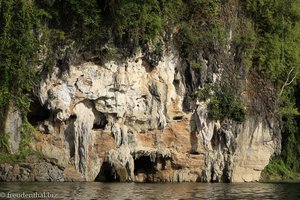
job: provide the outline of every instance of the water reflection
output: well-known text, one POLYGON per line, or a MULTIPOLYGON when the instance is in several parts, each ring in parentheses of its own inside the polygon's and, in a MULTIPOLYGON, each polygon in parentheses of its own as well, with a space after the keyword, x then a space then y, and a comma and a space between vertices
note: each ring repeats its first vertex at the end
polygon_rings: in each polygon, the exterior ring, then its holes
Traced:
POLYGON ((183 183, 177 184, 165 183, 163 184, 159 183, 155 184, 129 183, 75 183, 69 182, 71 183, 0 183, 0 195, 11 193, 32 193, 36 192, 40 193, 47 192, 57 194, 57 199, 80 199, 84 200, 91 199, 142 199, 209 199, 249 199, 253 200, 258 199, 300 199, 300 183, 289 183, 281 184, 277 183, 267 184, 260 183, 220 184, 216 183, 212 184, 196 183, 183 183))

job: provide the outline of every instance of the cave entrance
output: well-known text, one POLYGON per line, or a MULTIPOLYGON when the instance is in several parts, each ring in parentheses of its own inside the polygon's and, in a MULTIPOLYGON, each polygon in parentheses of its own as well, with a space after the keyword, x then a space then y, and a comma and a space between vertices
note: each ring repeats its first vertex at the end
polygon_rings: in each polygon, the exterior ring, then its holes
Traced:
POLYGON ((178 121, 183 120, 183 116, 177 116, 173 117, 173 120, 178 121))
POLYGON ((34 98, 30 105, 30 110, 27 115, 28 122, 32 125, 34 126, 38 125, 39 122, 42 122, 50 118, 50 114, 51 114, 50 110, 46 109, 45 107, 41 105, 40 100, 39 102, 38 98, 34 98))
POLYGON ((156 170, 155 165, 152 161, 151 162, 150 156, 142 156, 134 160, 134 174, 137 175, 139 173, 150 174, 155 173, 156 170))
POLYGON ((112 167, 108 162, 104 162, 101 167, 100 171, 95 180, 97 182, 119 182, 118 177, 115 177, 113 171, 112 167))
POLYGON ((104 130, 105 128, 108 123, 107 117, 102 113, 99 113, 97 117, 94 122, 93 127, 92 129, 95 130, 104 130))

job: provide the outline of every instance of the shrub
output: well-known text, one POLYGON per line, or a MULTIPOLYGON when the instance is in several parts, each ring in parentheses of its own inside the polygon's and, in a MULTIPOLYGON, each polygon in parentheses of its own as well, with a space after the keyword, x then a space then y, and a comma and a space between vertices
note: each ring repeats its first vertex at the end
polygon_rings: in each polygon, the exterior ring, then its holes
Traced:
POLYGON ((214 87, 210 85, 206 84, 205 83, 204 87, 198 90, 191 95, 191 96, 194 100, 197 99, 200 101, 206 101, 209 97, 210 99, 212 92, 213 94, 214 87))
POLYGON ((246 119, 246 114, 247 116, 246 110, 244 106, 240 100, 235 96, 233 94, 228 88, 222 88, 224 89, 219 89, 215 91, 215 95, 211 97, 211 99, 208 105, 208 116, 210 119, 217 120, 222 120, 226 118, 228 118, 234 120, 238 122, 244 122, 246 119))
MULTIPOLYGON (((8 0, 0 0, 0 69, 0 111, 5 111, 8 105, 8 101, 14 100, 15 104, 24 116, 29 108, 30 101, 27 95, 35 83, 36 79, 36 70, 35 66, 38 60, 38 53, 40 49, 37 36, 34 32, 38 30, 39 24, 37 17, 37 12, 30 1, 26 0, 22 1, 8 0)), ((3 121, 1 117, 0 121, 3 121)))
POLYGON ((291 170, 291 169, 284 161, 281 157, 277 156, 272 158, 269 163, 264 169, 262 172, 262 178, 265 179, 269 180, 276 179, 293 179, 299 177, 299 174, 291 170))
POLYGON ((217 120, 224 119, 226 114, 224 113, 223 112, 222 102, 221 102, 219 98, 212 98, 209 104, 208 105, 208 116, 210 119, 217 120))
POLYGON ((97 0, 91 0, 87 1, 83 0, 66 0, 62 1, 58 0, 38 0, 40 1, 35 1, 35 5, 39 8, 39 12, 43 20, 49 27, 51 31, 63 33, 65 38, 75 40, 78 42, 78 45, 83 45, 87 47, 94 47, 99 44, 106 38, 108 27, 103 23, 102 11, 101 6, 97 0))
POLYGON ((120 42, 121 41, 131 42, 135 46, 141 45, 142 46, 152 40, 153 40, 162 33, 163 29, 163 22, 161 10, 159 5, 159 1, 155 0, 148 0, 144 1, 134 0, 120 0, 119 4, 115 5, 116 13, 114 21, 115 25, 116 35, 120 42))
POLYGON ((2 132, 4 133, 0 133, 0 152, 3 152, 8 153, 9 151, 9 145, 8 143, 10 136, 8 133, 2 132))

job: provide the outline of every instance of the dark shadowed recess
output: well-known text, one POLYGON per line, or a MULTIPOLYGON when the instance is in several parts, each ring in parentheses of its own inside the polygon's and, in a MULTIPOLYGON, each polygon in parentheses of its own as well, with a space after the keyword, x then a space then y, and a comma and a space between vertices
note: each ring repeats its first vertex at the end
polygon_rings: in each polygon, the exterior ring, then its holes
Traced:
POLYGON ((50 115, 50 110, 49 110, 43 106, 41 104, 39 100, 40 99, 34 98, 30 105, 30 110, 27 115, 28 122, 33 125, 38 125, 38 123, 46 120, 49 119, 50 115))

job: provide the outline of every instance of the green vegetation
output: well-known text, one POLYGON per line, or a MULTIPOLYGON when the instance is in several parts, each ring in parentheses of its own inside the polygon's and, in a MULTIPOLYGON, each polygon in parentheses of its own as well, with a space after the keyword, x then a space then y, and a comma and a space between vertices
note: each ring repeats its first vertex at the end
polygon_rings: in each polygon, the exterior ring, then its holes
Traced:
POLYGON ((214 90, 218 90, 219 89, 215 87, 210 85, 206 84, 204 87, 198 90, 192 94, 192 97, 194 100, 197 99, 200 101, 205 101, 213 96, 214 90))
POLYGON ((119 41, 124 41, 132 43, 134 47, 138 45, 143 45, 154 39, 158 36, 162 34, 163 30, 163 26, 162 13, 158 0, 147 0, 143 1, 137 0, 121 0, 118 5, 114 5, 111 9, 115 11, 114 26, 115 24, 116 35, 119 41))
POLYGON ((292 65, 299 64, 299 55, 294 55, 294 53, 290 52, 291 44, 294 50, 298 49, 297 41, 299 40, 299 35, 295 34, 298 30, 298 25, 300 14, 299 2, 296 0, 283 1, 285 0, 273 1, 268 0, 260 1, 253 1, 247 0, 243 2, 243 7, 246 12, 248 17, 254 22, 254 29, 257 34, 259 48, 256 49, 256 66, 262 69, 268 70, 271 75, 275 78, 279 72, 284 72, 284 67, 288 67, 288 65, 292 65))
POLYGON ((211 99, 208 105, 208 117, 215 120, 222 120, 227 118, 232 119, 238 122, 244 122, 246 119, 246 110, 241 101, 227 88, 222 87, 224 88, 217 90, 216 90, 214 95, 211 99))
POLYGON ((240 29, 238 30, 239 32, 238 34, 234 36, 233 40, 233 44, 236 48, 236 60, 239 64, 248 69, 251 69, 252 65, 252 61, 256 47, 257 40, 257 36, 255 31, 254 30, 253 25, 251 20, 246 18, 242 18, 239 23, 240 29))
POLYGON ((266 168, 265 171, 266 174, 269 174, 274 176, 278 175, 284 178, 292 178, 292 174, 291 169, 288 168, 285 164, 282 159, 275 157, 277 158, 273 158, 272 160, 266 168))
POLYGON ((9 134, 4 132, 5 133, 0 134, 0 152, 3 152, 8 153, 9 151, 9 143, 8 145, 9 138, 9 134))
POLYGON ((278 157, 274 157, 262 172, 262 181, 272 181, 291 180, 299 180, 300 177, 300 173, 298 173, 293 170, 284 162, 282 158, 278 157))
POLYGON ((39 132, 27 121, 23 121, 21 133, 22 139, 21 137, 20 150, 20 154, 26 154, 26 152, 31 151, 32 151, 32 147, 31 144, 32 140, 35 140, 39 138, 39 132))
POLYGON ((290 117, 284 117, 283 120, 283 125, 282 132, 283 136, 282 151, 281 158, 289 169, 293 172, 295 172, 300 173, 300 144, 299 123, 299 117, 295 118, 288 116, 290 117), (297 125, 296 119, 298 120, 298 124, 297 125))
POLYGON ((122 55, 119 53, 117 49, 111 48, 107 48, 109 49, 105 49, 103 52, 103 59, 107 60, 108 61, 113 61, 111 60, 115 61, 120 60, 122 59, 122 55))
POLYGON ((185 1, 183 13, 183 17, 178 24, 179 28, 178 34, 176 36, 177 42, 179 46, 182 56, 188 64, 193 68, 197 68, 201 67, 201 60, 199 59, 204 50, 213 49, 220 49, 224 47, 226 42, 226 33, 225 29, 224 24, 220 15, 221 10, 222 2, 221 0, 192 0, 190 1, 185 1))
POLYGON ((37 61, 38 57, 39 45, 35 32, 38 28, 37 17, 35 9, 32 6, 29 1, 0 0, 0 6, 0 62, 0 109, 2 116, 6 113, 8 102, 13 100, 22 113, 28 112, 30 101, 26 93, 33 87, 35 80, 35 69, 33 66, 37 61))
POLYGON ((210 119, 217 120, 231 119, 236 121, 239 122, 244 122, 246 119, 247 114, 246 109, 242 102, 241 101, 236 95, 234 95, 230 88, 225 86, 219 87, 217 86, 205 85, 205 87, 195 92, 192 96, 193 99, 197 99, 200 101, 205 101, 209 99, 210 100, 208 106, 208 116, 210 119))
POLYGON ((241 102, 236 99, 233 95, 229 94, 224 94, 224 97, 223 95, 213 98, 208 105, 208 117, 215 120, 222 120, 226 118, 232 119, 238 122, 244 122, 246 119, 246 110, 241 102))
MULTIPOLYGON (((40 45, 37 37, 37 33, 39 29, 38 13, 36 9, 32 4, 31 1, 23 0, 18 1, 12 0, 0 0, 0 114, 1 127, 0 134, 0 148, 2 156, 1 157, 9 152, 8 143, 9 136, 8 133, 4 133, 4 124, 2 124, 6 115, 9 104, 9 102, 13 101, 17 108, 21 111, 23 120, 26 120, 26 113, 29 111, 30 101, 28 94, 34 85, 36 80, 36 71, 34 67, 38 61, 38 53, 40 49, 40 45)), ((20 151, 20 155, 24 154, 20 151)), ((24 128, 27 125, 23 124, 24 128)), ((21 141, 24 141, 23 136, 21 141)))
POLYGON ((12 164, 26 162, 29 156, 37 160, 45 158, 45 154, 44 156, 41 152, 30 149, 29 151, 29 149, 25 151, 22 151, 18 154, 11 154, 3 152, 0 152, 0 164, 4 163, 8 163, 12 164))
MULTIPOLYGON (((286 86, 294 86, 299 79, 300 63, 300 49, 299 45, 300 39, 300 5, 298 0, 292 0, 286 1, 282 0, 276 1, 267 0, 261 1, 260 0, 254 1, 247 0, 242 2, 242 6, 246 13, 247 20, 251 20, 253 25, 253 29, 256 33, 249 32, 247 37, 251 39, 248 40, 247 46, 250 46, 250 52, 253 52, 252 65, 253 70, 263 74, 274 82, 274 84, 278 89, 279 104, 285 103, 281 99, 291 95, 293 91, 293 87, 285 88, 286 86), (253 46, 256 46, 255 50, 253 50, 253 46), (291 82, 289 85, 284 84, 291 82)), ((248 51, 244 44, 242 49, 248 51)))
POLYGON ((252 72, 260 73, 266 79, 270 79, 273 83, 277 91, 275 103, 275 114, 282 119, 283 126, 282 131, 283 138, 282 149, 282 153, 279 157, 273 158, 265 170, 265 175, 273 176, 277 174, 283 177, 292 177, 291 174, 300 172, 299 164, 300 156, 299 122, 297 126, 297 120, 299 121, 299 113, 296 104, 296 98, 299 94, 299 91, 295 91, 297 83, 299 83, 300 61, 300 49, 299 45, 300 39, 300 0, 290 0, 286 1, 282 0, 275 1, 267 0, 259 0, 253 1, 247 0, 242 2, 242 7, 245 12, 245 16, 247 20, 251 20, 255 35, 251 34, 251 38, 250 51, 252 55, 251 60, 251 68, 252 72), (251 48, 255 45, 255 49, 251 48))
POLYGON ((78 46, 84 45, 86 48, 90 48, 100 44, 105 38, 107 29, 102 27, 104 24, 100 6, 97 0, 91 0, 87 1, 83 0, 66 0, 62 1, 56 0, 40 0, 34 2, 38 10, 40 15, 40 19, 44 24, 48 26, 51 32, 50 37, 54 37, 54 45, 65 40, 72 40, 76 39, 78 46))
POLYGON ((45 155, 40 152, 33 149, 31 145, 32 140, 37 139, 39 139, 39 133, 31 124, 30 125, 28 121, 24 122, 22 126, 21 137, 21 142, 19 148, 19 152, 16 154, 10 154, 9 151, 9 146, 8 142, 9 138, 9 133, 4 133, 0 134, 0 163, 8 163, 6 162, 13 163, 18 163, 26 161, 26 160, 29 156, 33 156, 38 159, 45 158, 45 155))

